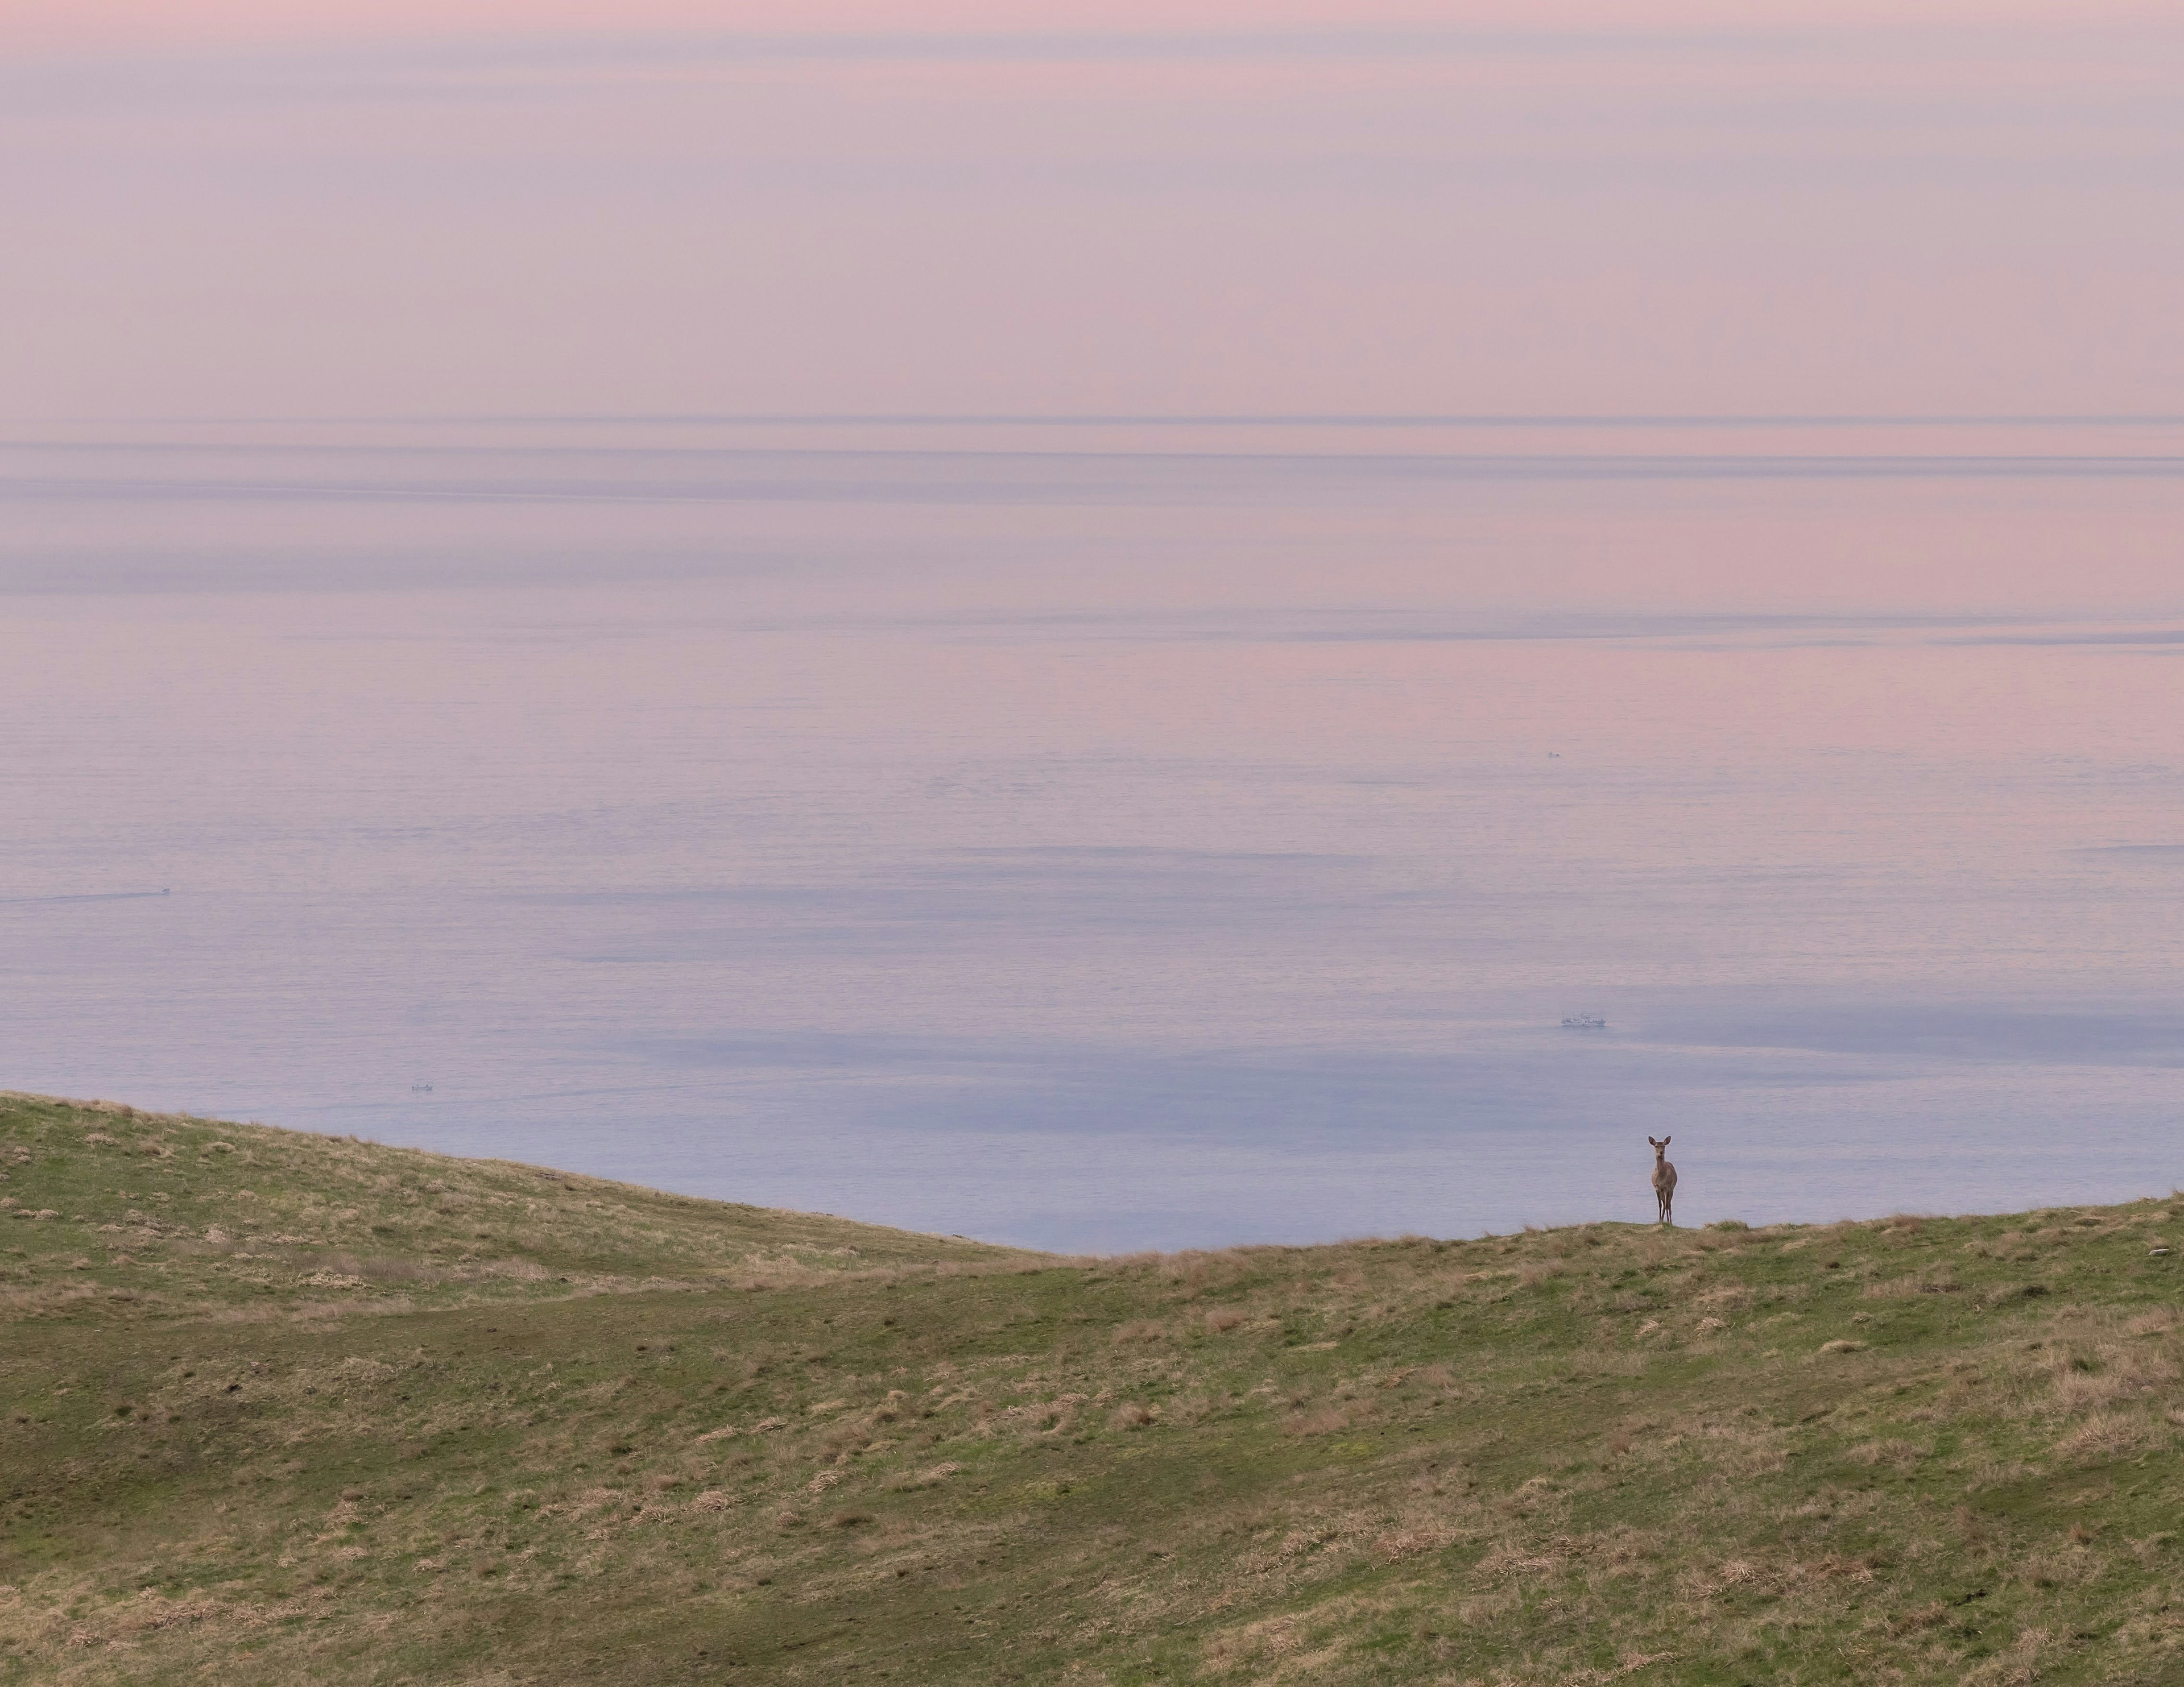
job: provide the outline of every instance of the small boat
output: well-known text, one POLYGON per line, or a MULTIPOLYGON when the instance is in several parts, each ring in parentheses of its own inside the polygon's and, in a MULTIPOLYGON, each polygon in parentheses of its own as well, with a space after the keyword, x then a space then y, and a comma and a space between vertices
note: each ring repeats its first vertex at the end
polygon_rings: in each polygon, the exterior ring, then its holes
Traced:
POLYGON ((1563 1016, 1561 1022, 1562 1027, 1566 1029, 1601 1030, 1607 1028, 1607 1021, 1602 1016, 1581 1014, 1563 1016))

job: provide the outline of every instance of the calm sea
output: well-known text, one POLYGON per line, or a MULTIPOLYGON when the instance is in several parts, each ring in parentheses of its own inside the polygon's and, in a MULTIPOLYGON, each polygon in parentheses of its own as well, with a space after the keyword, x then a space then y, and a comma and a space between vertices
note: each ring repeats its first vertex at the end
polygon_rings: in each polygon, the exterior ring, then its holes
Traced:
POLYGON ((582 421, 16 426, 0 466, 0 1083, 560 1165, 701 1194, 1057 1248, 1106 1250, 1652 1217, 1646 1135, 1673 1133, 1686 1222, 1987 1209, 2165 1193, 2184 1176, 2184 426, 2153 422, 582 421))

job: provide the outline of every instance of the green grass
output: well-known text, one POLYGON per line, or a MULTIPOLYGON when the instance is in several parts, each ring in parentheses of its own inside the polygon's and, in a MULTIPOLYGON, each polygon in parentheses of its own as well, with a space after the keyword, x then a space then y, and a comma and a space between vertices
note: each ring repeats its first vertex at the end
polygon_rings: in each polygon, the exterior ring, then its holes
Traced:
POLYGON ((413 1682, 1453 1683, 2184 1682, 2181 1225, 2164 1202, 1986 1217, 1669 1232, 1609 1224, 1459 1243, 1418 1239, 1117 1260, 1065 1260, 355 1142, 25 1097, 0 1100, 0 1682, 413 1682))

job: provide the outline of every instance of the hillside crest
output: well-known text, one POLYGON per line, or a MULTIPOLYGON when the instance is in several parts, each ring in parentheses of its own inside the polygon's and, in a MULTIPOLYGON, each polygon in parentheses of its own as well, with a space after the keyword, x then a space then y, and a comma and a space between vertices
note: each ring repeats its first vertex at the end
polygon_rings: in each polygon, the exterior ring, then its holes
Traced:
POLYGON ((1318 1683, 2168 1682, 2184 1673, 2176 1522, 2184 1484, 2177 1208, 2170 1203, 1755 1230, 1598 1225, 1458 1242, 1422 1239, 1075 1261, 342 1139, 12 1094, 0 1098, 0 1682, 793 1682, 1318 1683))

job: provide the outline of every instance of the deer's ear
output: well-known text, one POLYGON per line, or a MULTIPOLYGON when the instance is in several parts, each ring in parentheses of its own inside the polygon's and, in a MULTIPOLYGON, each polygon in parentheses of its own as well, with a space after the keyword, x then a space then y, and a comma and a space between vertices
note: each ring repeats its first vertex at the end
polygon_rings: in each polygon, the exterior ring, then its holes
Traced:
POLYGON ((1657 1146, 1661 1145, 1653 1139, 1648 1134, 1647 1139, 1649 1145, 1657 1146))
POLYGON ((1665 1147, 1669 1145, 1673 1139, 1669 1137, 1665 1137, 1661 1139, 1660 1146, 1665 1147))

